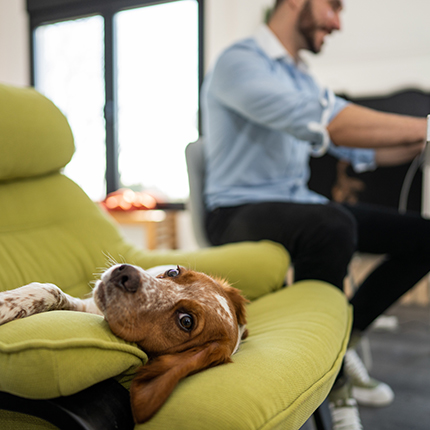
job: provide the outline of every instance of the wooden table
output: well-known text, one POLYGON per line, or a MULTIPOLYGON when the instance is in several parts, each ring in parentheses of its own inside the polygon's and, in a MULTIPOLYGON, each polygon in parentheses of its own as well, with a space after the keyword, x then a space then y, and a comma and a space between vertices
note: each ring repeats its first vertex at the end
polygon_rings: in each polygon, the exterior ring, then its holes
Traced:
POLYGON ((152 250, 159 249, 178 249, 177 236, 177 231, 176 220, 177 210, 148 210, 118 211, 112 210, 107 212, 121 225, 125 226, 130 225, 142 227, 145 231, 145 242, 143 248, 152 250))

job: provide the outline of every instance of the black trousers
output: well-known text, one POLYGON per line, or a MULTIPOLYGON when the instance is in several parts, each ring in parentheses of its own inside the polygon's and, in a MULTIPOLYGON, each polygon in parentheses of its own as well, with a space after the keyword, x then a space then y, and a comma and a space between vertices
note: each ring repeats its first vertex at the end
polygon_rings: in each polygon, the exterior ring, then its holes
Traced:
POLYGON ((418 282, 430 271, 430 221, 422 218, 417 214, 409 214, 402 215, 393 209, 361 204, 352 206, 334 203, 322 204, 306 204, 278 202, 261 203, 215 209, 207 215, 207 230, 210 241, 215 245, 249 240, 254 241, 266 239, 281 243, 290 253, 294 266, 295 280, 312 279, 324 280, 343 290, 343 283, 352 256, 355 251, 386 255, 385 259, 362 283, 351 300, 354 310, 353 330, 364 331, 372 322, 418 282))

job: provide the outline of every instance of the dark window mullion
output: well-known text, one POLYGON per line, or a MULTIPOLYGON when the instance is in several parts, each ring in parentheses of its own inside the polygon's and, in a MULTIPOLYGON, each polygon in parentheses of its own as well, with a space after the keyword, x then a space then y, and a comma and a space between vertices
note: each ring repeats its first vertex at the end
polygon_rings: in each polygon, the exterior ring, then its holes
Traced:
POLYGON ((105 31, 104 39, 105 41, 105 90, 106 102, 105 106, 106 136, 106 183, 107 193, 115 191, 120 187, 118 160, 119 151, 118 148, 118 134, 116 129, 117 123, 117 105, 116 101, 115 50, 114 17, 114 12, 104 13, 105 31))
POLYGON ((36 29, 36 25, 32 23, 32 21, 30 18, 29 46, 30 62, 30 85, 35 88, 36 80, 35 65, 36 61, 35 54, 35 37, 34 33, 36 29))
POLYGON ((199 87, 198 94, 198 107, 199 105, 198 114, 198 125, 199 135, 203 134, 202 133, 202 119, 200 105, 201 85, 202 87, 205 72, 204 49, 204 18, 205 14, 204 7, 204 0, 198 0, 198 33, 199 31, 198 38, 199 47, 198 60, 199 74, 198 78, 199 82, 198 83, 199 87))

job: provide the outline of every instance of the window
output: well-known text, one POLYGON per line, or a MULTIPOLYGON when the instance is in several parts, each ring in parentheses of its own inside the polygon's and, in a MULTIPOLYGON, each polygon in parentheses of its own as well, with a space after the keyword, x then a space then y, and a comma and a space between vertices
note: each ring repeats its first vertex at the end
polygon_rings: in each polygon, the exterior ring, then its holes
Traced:
POLYGON ((100 200, 108 193, 121 187, 150 191, 170 202, 182 201, 189 195, 184 152, 186 144, 197 139, 199 134, 199 90, 202 74, 202 34, 203 0, 154 1, 94 0, 83 3, 76 0, 28 0, 27 5, 30 13, 33 42, 33 82, 36 88, 52 100, 66 114, 73 131, 77 150, 72 161, 65 169, 65 173, 78 183, 93 200, 100 200))
POLYGON ((119 170, 120 181, 123 186, 134 188, 147 188, 167 194, 170 199, 184 199, 188 193, 188 185, 184 153, 186 144, 198 139, 198 39, 197 2, 190 0, 179 1, 121 12, 116 15, 115 25, 117 32, 118 72, 118 96, 119 170))
POLYGON ((103 112, 105 103, 104 80, 103 18, 99 16, 86 18, 45 25, 37 28, 35 32, 35 87, 53 101, 63 112, 67 117, 74 134, 76 151, 72 160, 66 167, 65 174, 75 180, 87 193, 93 200, 101 200, 106 191, 106 156, 105 143, 106 137, 104 116, 103 112))

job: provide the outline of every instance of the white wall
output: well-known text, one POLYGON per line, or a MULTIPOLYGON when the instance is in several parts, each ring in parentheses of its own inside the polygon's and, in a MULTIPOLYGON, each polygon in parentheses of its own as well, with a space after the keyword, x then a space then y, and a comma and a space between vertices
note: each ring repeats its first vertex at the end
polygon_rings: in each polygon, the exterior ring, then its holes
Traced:
MULTIPOLYGON (((430 91, 430 32, 427 27, 430 14, 430 0, 345 0, 346 6, 343 15, 343 30, 329 38, 322 54, 317 56, 306 55, 306 59, 321 82, 328 85, 336 91, 343 92, 353 96, 362 96, 388 94, 394 91, 405 88, 414 88, 430 91)), ((253 33, 262 20, 265 8, 272 4, 273 0, 206 0, 206 69, 210 68, 222 49, 234 41, 253 33)), ((25 0, 0 0, 0 82, 27 86, 30 80, 29 73, 28 21, 25 6, 25 0)))
POLYGON ((430 0, 346 0, 346 4, 343 22, 343 30, 332 36, 324 50, 323 55, 315 56, 309 61, 322 82, 327 84, 337 92, 345 92, 354 96, 382 95, 406 88, 415 88, 430 92, 430 33, 429 29, 430 7, 430 0))
POLYGON ((30 81, 29 62, 29 50, 28 21, 25 7, 25 0, 0 0, 0 82, 6 83, 19 86, 28 86, 30 81))
POLYGON ((206 57, 205 61, 207 70, 210 67, 216 58, 223 49, 233 42, 247 36, 255 31, 263 20, 265 8, 272 6, 275 0, 205 0, 206 12, 205 34, 206 44, 206 57))

